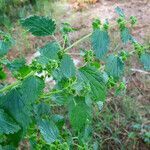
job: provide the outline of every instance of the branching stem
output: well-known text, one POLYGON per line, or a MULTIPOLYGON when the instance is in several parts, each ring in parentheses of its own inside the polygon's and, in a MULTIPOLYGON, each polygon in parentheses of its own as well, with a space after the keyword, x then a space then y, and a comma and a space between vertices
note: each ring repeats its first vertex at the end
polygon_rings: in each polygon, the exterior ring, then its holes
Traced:
MULTIPOLYGON (((0 93, 2 93, 6 92, 19 85, 21 82, 20 80, 19 80, 15 82, 1 89, 0 88, 0 93)), ((23 78, 25 79, 30 76, 34 75, 36 73, 33 71, 31 71, 28 75, 23 78)))

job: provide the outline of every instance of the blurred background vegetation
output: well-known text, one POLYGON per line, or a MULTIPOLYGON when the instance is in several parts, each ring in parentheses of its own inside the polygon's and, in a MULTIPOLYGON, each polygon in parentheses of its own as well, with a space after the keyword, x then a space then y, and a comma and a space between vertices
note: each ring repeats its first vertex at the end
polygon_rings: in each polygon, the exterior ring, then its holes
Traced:
POLYGON ((52 4, 58 0, 0 0, 0 25, 2 25, 8 28, 12 26, 12 22, 13 22, 21 18, 24 18, 29 15, 42 12, 43 16, 45 12, 44 11, 44 10, 46 6, 50 7, 46 10, 49 10, 49 13, 46 14, 47 15, 49 14, 51 17, 52 11, 53 13, 53 8, 52 4), (48 2, 48 6, 47 4, 48 2))

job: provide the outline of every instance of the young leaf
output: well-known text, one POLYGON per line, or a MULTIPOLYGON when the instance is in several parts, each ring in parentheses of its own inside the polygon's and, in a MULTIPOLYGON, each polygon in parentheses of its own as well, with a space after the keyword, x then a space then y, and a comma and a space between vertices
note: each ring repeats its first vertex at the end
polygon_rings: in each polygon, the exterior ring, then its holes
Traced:
POLYGON ((60 69, 62 73, 64 76, 64 77, 69 78, 73 77, 73 75, 74 77, 76 73, 76 69, 72 59, 69 55, 64 55, 61 61, 60 69))
POLYGON ((144 68, 146 71, 150 71, 150 53, 145 53, 141 55, 140 59, 142 64, 143 64, 144 68))
POLYGON ((123 73, 124 71, 124 65, 123 61, 117 56, 111 55, 107 58, 106 63, 106 70, 107 74, 117 79, 119 79, 123 73))
POLYGON ((91 92, 90 93, 92 97, 93 100, 98 101, 104 101, 106 97, 106 89, 105 82, 103 78, 103 76, 99 71, 94 68, 89 66, 86 66, 79 69, 79 71, 78 78, 85 82, 85 83, 89 83, 91 88, 91 92))
POLYGON ((75 101, 76 102, 72 101, 70 105, 69 103, 69 116, 72 127, 77 131, 82 131, 80 130, 84 129, 85 125, 86 125, 87 121, 91 119, 91 113, 90 109, 91 110, 89 106, 87 104, 86 106, 85 99, 86 98, 81 97, 77 97, 76 96, 75 101))
POLYGON ((57 127, 53 122, 48 120, 43 119, 39 121, 38 124, 39 129, 42 135, 47 143, 50 144, 57 140, 59 135, 59 131, 57 127))
POLYGON ((38 61, 42 64, 46 64, 50 61, 49 60, 53 59, 52 60, 58 59, 58 55, 57 54, 60 49, 58 43, 56 42, 50 42, 48 43, 44 46, 44 47, 39 49, 41 55, 38 57, 38 61))
POLYGON ((125 44, 129 41, 132 40, 131 35, 128 28, 124 28, 121 32, 121 39, 124 44, 125 44))
POLYGON ((21 85, 13 89, 1 97, 0 105, 6 110, 14 117, 17 122, 21 124, 23 128, 27 128, 31 120, 30 119, 31 107, 30 105, 36 100, 37 100, 44 87, 44 83, 43 82, 40 78, 31 76, 24 80, 21 85))
POLYGON ((0 109, 0 134, 12 134, 19 131, 20 129, 19 125, 17 125, 17 124, 9 115, 4 112, 4 110, 0 109))
POLYGON ((105 56, 109 49, 109 47, 110 41, 109 36, 107 31, 103 31, 99 29, 97 29, 93 31, 92 37, 91 42, 92 40, 92 46, 94 50, 94 52, 97 58, 101 59, 102 58, 105 56))
POLYGON ((45 36, 52 35, 54 32, 56 27, 55 22, 51 19, 46 17, 40 16, 29 16, 31 17, 21 20, 21 23, 23 27, 24 27, 30 32, 34 35, 37 36, 45 36))

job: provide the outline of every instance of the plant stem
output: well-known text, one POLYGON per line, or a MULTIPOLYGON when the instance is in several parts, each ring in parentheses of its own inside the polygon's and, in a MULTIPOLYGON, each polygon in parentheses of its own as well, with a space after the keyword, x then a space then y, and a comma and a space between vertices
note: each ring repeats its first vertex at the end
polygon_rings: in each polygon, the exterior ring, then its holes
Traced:
MULTIPOLYGON (((82 37, 82 38, 75 42, 64 50, 65 52, 72 48, 73 47, 86 39, 92 35, 92 33, 88 34, 82 37)), ((0 88, 0 93, 6 92, 7 91, 20 84, 21 82, 22 81, 17 81, 13 83, 1 89, 0 88)), ((35 72, 34 73, 33 71, 29 73, 24 79, 34 74, 35 72)), ((54 39, 57 39, 55 38, 57 37, 53 36, 54 39)), ((50 93, 47 95, 51 94, 50 95, 54 93, 50 93)))
POLYGON ((88 38, 93 34, 91 33, 89 34, 88 34, 84 36, 80 39, 75 42, 71 45, 65 49, 64 50, 65 53, 67 51, 78 44, 88 38))
POLYGON ((9 90, 18 85, 19 85, 20 81, 17 81, 5 87, 0 90, 0 93, 3 93, 9 90))
MULTIPOLYGON (((21 83, 20 79, 19 81, 17 81, 1 89, 0 88, 0 93, 3 93, 8 91, 17 86, 21 83)), ((32 70, 29 74, 24 77, 24 79, 25 79, 30 76, 34 75, 35 72, 33 71, 32 70)))

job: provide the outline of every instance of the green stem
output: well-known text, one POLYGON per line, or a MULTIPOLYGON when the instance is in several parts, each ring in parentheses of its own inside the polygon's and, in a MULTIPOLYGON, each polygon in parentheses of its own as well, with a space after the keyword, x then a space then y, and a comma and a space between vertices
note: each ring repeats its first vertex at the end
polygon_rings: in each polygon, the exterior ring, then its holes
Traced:
POLYGON ((45 93, 40 97, 43 98, 47 98, 51 97, 52 94, 58 94, 66 90, 72 86, 76 83, 76 79, 73 83, 64 88, 60 90, 51 91, 47 93, 45 93))
MULTIPOLYGON (((8 91, 17 86, 21 83, 20 79, 19 81, 17 81, 1 89, 0 88, 0 93, 3 93, 8 91)), ((33 71, 31 71, 28 75, 23 78, 25 79, 30 76, 34 75, 35 72, 33 71)))
MULTIPOLYGON (((67 51, 78 44, 86 39, 92 35, 92 33, 88 34, 82 37, 82 38, 75 42, 64 50, 66 52, 67 51)), ((21 83, 21 81, 17 81, 13 83, 1 89, 0 88, 0 93, 6 92, 7 91, 13 88, 14 87, 15 87, 21 83)), ((56 92, 56 93, 59 92, 58 93, 63 91, 59 91, 60 92, 57 91, 48 93, 46 94, 49 94, 45 96, 50 96, 50 95, 55 93, 56 92)), ((34 74, 36 72, 32 72, 28 74, 24 79, 34 74)), ((56 38, 54 35, 53 37, 56 39, 56 38)))
POLYGON ((84 36, 80 39, 75 42, 71 45, 65 49, 64 50, 65 53, 67 51, 78 44, 88 38, 93 34, 91 33, 89 34, 88 34, 84 36))
POLYGON ((19 85, 20 81, 17 81, 5 87, 0 90, 0 93, 3 93, 9 90, 18 85, 19 85))
POLYGON ((59 41, 56 37, 57 36, 52 35, 54 36, 52 36, 55 41, 58 42, 59 48, 62 49, 62 48, 59 41))

